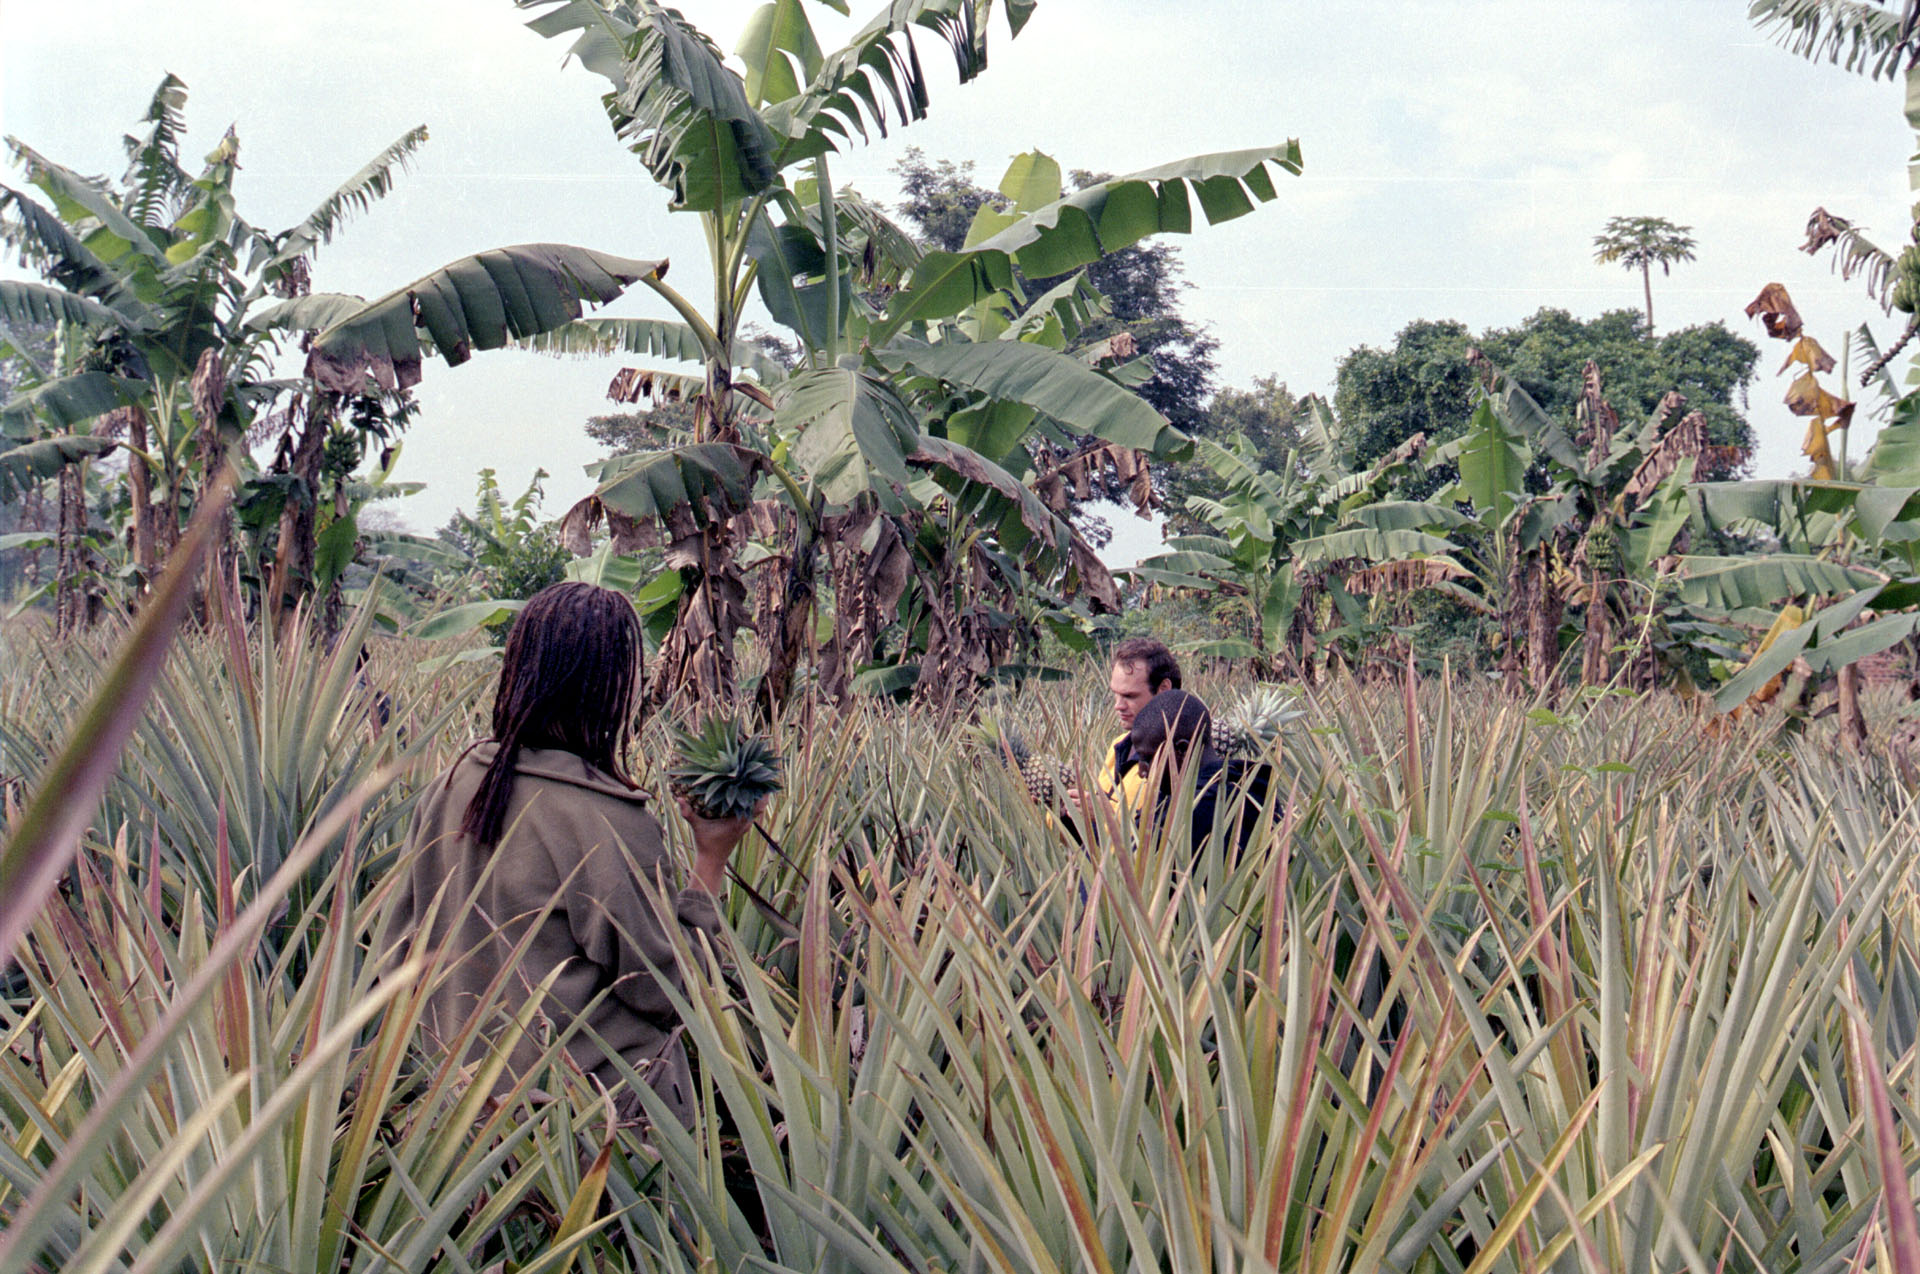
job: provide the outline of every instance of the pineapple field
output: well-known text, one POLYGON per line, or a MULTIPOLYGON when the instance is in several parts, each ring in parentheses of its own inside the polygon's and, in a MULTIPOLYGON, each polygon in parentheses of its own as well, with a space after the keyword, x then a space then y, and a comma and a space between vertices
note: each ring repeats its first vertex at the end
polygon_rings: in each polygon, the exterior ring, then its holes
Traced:
MULTIPOLYGON (((778 755, 782 785, 735 856, 722 937, 677 1006, 698 1075, 700 1118, 643 1132, 570 1074, 557 1040, 537 1081, 489 1101, 500 1054, 464 1069, 422 1046, 415 1029, 439 957, 394 922, 394 871, 418 788, 481 732, 490 661, 449 662, 447 645, 375 638, 364 668, 292 631, 233 625, 178 637, 59 887, 34 914, 0 1002, 0 1269, 1052 1271, 1056 1270, 1751 1271, 1912 1269, 1920 951, 1912 793, 1884 763, 1836 751, 1822 721, 1797 734, 1747 721, 1712 729, 1681 699, 1593 690, 1552 705, 1466 678, 1339 679, 1294 691, 1202 674, 1194 685, 1276 770, 1272 796, 1242 851, 1191 839, 1183 819, 1106 826, 1085 846, 1048 817, 1036 779, 1082 784, 1115 726, 1099 666, 944 715, 892 705, 799 709, 753 739, 722 740, 749 771, 778 755)), ((118 664, 108 633, 60 643, 8 629, 0 724, 10 819, 118 664)), ((657 795, 688 760, 663 719, 650 717, 629 761, 657 795)))

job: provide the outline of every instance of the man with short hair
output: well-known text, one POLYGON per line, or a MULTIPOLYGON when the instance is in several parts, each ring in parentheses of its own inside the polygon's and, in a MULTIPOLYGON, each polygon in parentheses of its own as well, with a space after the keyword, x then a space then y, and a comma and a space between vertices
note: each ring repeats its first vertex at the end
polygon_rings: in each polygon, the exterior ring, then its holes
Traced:
MULTIPOLYGON (((1112 651, 1109 685, 1114 709, 1124 729, 1105 753, 1096 781, 1100 793, 1122 810, 1136 808, 1145 784, 1143 758, 1136 758, 1130 743, 1130 731, 1140 710, 1159 692, 1181 689, 1181 669, 1170 649, 1154 638, 1137 637, 1124 640, 1112 651)), ((1077 808, 1085 798, 1077 788, 1068 790, 1069 808, 1077 808)))

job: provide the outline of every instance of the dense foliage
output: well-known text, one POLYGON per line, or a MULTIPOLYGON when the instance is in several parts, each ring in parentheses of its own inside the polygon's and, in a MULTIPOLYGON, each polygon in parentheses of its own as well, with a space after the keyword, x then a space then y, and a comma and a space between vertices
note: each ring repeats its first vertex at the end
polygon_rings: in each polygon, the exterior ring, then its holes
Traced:
MULTIPOLYGON (((450 1270, 587 1258, 594 1268, 920 1271, 1215 1267, 1654 1271, 1706 1252, 1726 1271, 1827 1270, 1890 1240, 1920 1148, 1912 1091, 1920 928, 1906 847, 1920 831, 1907 787, 1883 764, 1748 725, 1714 738, 1675 700, 1589 696, 1558 713, 1463 682, 1337 682, 1305 696, 1272 757, 1280 778, 1244 852, 1189 841, 1184 820, 1104 829, 1096 854, 1041 816, 1017 773, 942 720, 893 708, 855 711, 831 730, 779 727, 788 784, 735 862, 720 965, 693 983, 681 1012, 700 1061, 700 1131, 619 1127, 562 1061, 497 1107, 412 1033, 433 958, 391 925, 393 865, 414 791, 479 729, 479 674, 425 671, 420 644, 376 640, 368 667, 259 630, 181 642, 87 836, 75 877, 40 915, 0 1001, 1 1269, 112 1267, 450 1270)), ((7 767, 29 777, 85 701, 106 653, 97 640, 45 647, 12 630, 0 714, 7 767)), ((1083 774, 1114 727, 1092 666, 1075 682, 1001 699, 994 712, 1083 774)), ((669 752, 653 724, 633 760, 649 784, 669 752)), ((1202 674, 1197 687, 1220 703, 1242 688, 1202 674)))

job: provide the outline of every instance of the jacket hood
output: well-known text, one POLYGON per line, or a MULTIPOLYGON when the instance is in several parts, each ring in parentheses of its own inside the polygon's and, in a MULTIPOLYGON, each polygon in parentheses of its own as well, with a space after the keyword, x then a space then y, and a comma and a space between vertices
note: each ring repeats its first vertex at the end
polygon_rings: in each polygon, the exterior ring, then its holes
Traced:
MULTIPOLYGON (((560 782, 635 803, 645 803, 650 797, 643 789, 628 786, 612 774, 591 765, 579 755, 560 749, 543 749, 522 747, 514 764, 515 773, 560 782)), ((495 740, 486 740, 471 747, 462 759, 462 764, 475 764, 483 771, 492 764, 500 745, 495 740)))

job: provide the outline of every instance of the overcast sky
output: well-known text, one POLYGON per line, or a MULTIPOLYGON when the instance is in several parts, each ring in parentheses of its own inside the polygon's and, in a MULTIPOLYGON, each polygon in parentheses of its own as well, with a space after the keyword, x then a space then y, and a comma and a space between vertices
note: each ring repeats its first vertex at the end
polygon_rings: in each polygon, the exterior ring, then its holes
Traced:
MULTIPOLYGON (((1297 391, 1331 392, 1338 360, 1358 345, 1386 346, 1410 320, 1456 318, 1481 331, 1553 305, 1583 317, 1642 303, 1638 275, 1592 262, 1592 238, 1613 214, 1658 215, 1693 228, 1699 260, 1654 283, 1659 330, 1720 319, 1764 345, 1749 412, 1759 434, 1758 476, 1794 473, 1803 426, 1781 408, 1780 351, 1742 311, 1767 281, 1785 282, 1815 335, 1837 355, 1848 330, 1870 319, 1884 342, 1898 329, 1851 284, 1796 250, 1815 205, 1864 223, 1895 248, 1908 225, 1905 162, 1912 147, 1897 88, 1791 57, 1746 23, 1744 0, 1623 0, 1572 5, 1502 0, 1304 4, 1289 0, 1044 0, 1018 41, 995 19, 990 70, 961 87, 939 42, 921 39, 920 55, 937 80, 929 119, 833 161, 834 178, 882 201, 898 195, 890 170, 906 146, 975 164, 990 185, 1013 154, 1038 147, 1070 167, 1125 172, 1190 154, 1301 140, 1306 170, 1252 215, 1178 240, 1190 284, 1185 309, 1218 337, 1221 385, 1274 373, 1297 391)), ((300 220, 339 183, 408 128, 425 122, 433 137, 391 197, 354 222, 316 261, 315 288, 377 295, 469 252, 520 242, 569 242, 640 258, 669 257, 682 290, 704 294, 705 250, 695 219, 666 213, 664 193, 612 138, 598 100, 603 81, 562 60, 563 45, 533 35, 507 0, 337 0, 264 6, 231 0, 5 0, 0 10, 0 130, 79 170, 120 175, 120 144, 167 70, 190 85, 188 156, 197 160, 234 123, 242 140, 239 209, 256 224, 276 229, 300 220)), ((431 529, 472 498, 477 470, 492 466, 510 492, 544 467, 551 515, 590 489, 580 467, 600 454, 581 431, 618 364, 487 353, 456 369, 429 361, 399 475, 429 485, 403 507, 416 529, 431 529)), ((724 47, 731 47, 754 4, 687 0, 679 7, 724 47)), ((667 315, 639 289, 606 313, 667 315)), ((823 44, 852 25, 814 6, 823 44)))

